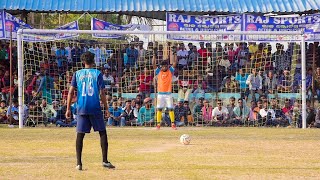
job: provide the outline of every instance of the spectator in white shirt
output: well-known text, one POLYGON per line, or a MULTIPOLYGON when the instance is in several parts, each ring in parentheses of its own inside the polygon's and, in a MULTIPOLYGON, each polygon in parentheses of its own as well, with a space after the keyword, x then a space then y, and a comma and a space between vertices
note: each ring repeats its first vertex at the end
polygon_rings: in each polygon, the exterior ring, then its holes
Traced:
POLYGON ((189 53, 188 52, 185 48, 184 44, 182 42, 179 47, 179 51, 177 52, 178 64, 178 68, 180 69, 187 68, 188 64, 188 57, 189 53))
POLYGON ((221 125, 226 124, 228 119, 229 119, 229 113, 227 108, 223 106, 222 100, 218 99, 220 100, 217 100, 217 107, 214 108, 212 112, 212 117, 214 122, 217 122, 217 125, 221 125))

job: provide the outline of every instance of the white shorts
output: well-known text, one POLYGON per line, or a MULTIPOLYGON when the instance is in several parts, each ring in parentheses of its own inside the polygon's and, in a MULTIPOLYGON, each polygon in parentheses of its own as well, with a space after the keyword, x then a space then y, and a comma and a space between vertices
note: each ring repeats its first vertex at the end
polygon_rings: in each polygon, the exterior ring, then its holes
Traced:
POLYGON ((160 109, 166 108, 173 109, 173 99, 171 94, 158 94, 157 97, 157 108, 160 109))

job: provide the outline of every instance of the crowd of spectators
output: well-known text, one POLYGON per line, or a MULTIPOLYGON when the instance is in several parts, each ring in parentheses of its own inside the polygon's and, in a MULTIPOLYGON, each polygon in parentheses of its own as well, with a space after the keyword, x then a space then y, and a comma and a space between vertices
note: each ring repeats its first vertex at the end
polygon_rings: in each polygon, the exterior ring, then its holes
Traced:
MULTIPOLYGON (((157 65, 163 60, 171 60, 176 54, 178 63, 173 80, 173 92, 178 94, 174 111, 176 126, 193 125, 207 125, 222 126, 237 125, 296 126, 301 127, 301 110, 299 98, 285 98, 279 100, 278 93, 301 93, 301 55, 300 44, 294 43, 281 44, 257 43, 253 42, 219 43, 204 43, 148 42, 146 48, 143 41, 133 41, 129 43, 110 43, 73 41, 68 42, 33 43, 24 44, 24 64, 25 72, 24 83, 25 89, 24 96, 26 111, 25 121, 38 119, 32 122, 54 123, 58 126, 75 126, 76 118, 76 95, 73 99, 73 119, 67 121, 64 116, 67 95, 73 72, 81 68, 80 56, 84 52, 89 51, 95 54, 95 63, 97 68, 102 71, 110 107, 106 107, 110 113, 105 125, 114 126, 141 125, 153 125, 155 121, 154 99, 150 98, 152 93, 156 93, 154 70, 152 66, 152 59, 155 55, 157 65), (206 94, 217 94, 220 93, 232 93, 236 96, 226 99, 208 98, 206 94), (129 99, 121 98, 124 93, 138 93, 137 98, 129 99), (222 105, 229 101, 228 106, 222 105)), ((12 84, 10 88, 9 60, 10 48, 7 42, 0 45, 0 86, 1 90, 0 121, 17 123, 16 114, 12 113, 18 111, 16 102, 17 94, 17 58, 16 47, 12 47, 12 63, 13 67, 12 84), (12 92, 12 105, 9 104, 10 100, 9 96, 12 92)), ((307 44, 306 48, 307 78, 308 122, 309 126, 320 126, 317 117, 318 111, 314 104, 314 98, 320 99, 320 47, 318 42, 307 44)), ((163 123, 170 124, 164 110, 163 123)))

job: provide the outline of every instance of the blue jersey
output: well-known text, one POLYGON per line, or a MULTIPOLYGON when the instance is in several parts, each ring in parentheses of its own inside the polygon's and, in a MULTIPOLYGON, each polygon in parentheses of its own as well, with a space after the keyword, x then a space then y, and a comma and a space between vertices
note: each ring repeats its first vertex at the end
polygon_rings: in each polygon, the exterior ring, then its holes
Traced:
POLYGON ((83 70, 78 70, 73 76, 72 80, 71 85, 77 89, 77 114, 80 115, 88 115, 102 113, 100 103, 100 90, 104 88, 103 76, 102 75, 100 71, 95 69, 81 69, 83 70))

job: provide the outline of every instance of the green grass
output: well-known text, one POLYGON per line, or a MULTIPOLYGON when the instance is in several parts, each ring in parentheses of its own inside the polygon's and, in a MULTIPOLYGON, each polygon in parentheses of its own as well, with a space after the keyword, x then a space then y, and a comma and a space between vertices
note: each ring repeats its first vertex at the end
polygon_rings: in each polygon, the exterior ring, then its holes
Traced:
POLYGON ((180 128, 176 131, 166 128, 157 131, 152 128, 108 128, 109 146, 109 160, 116 166, 116 170, 109 170, 101 168, 101 153, 98 133, 87 134, 84 141, 83 160, 84 171, 78 172, 75 168, 76 163, 75 154, 75 128, 40 128, 10 129, 0 125, 0 179, 303 179, 320 179, 320 131, 315 129, 259 128, 180 128), (192 138, 190 145, 183 145, 179 143, 179 136, 185 133, 189 134, 192 138))

